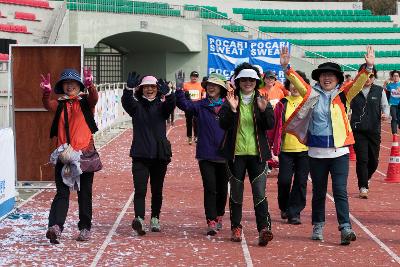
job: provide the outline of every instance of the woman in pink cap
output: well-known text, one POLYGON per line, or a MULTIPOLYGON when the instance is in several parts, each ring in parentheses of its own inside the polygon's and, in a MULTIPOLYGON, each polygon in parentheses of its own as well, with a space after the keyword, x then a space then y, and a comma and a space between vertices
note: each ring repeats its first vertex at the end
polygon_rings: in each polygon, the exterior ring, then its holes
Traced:
POLYGON ((132 118, 132 122, 134 126, 134 135, 131 147, 130 154, 132 158, 132 170, 135 194, 134 195, 134 205, 135 217, 132 223, 132 228, 136 231, 138 235, 144 235, 145 200, 147 188, 147 184, 150 176, 151 194, 152 192, 151 205, 151 213, 150 228, 152 232, 160 232, 159 216, 162 204, 162 192, 164 179, 171 156, 171 148, 166 136, 166 121, 174 110, 175 106, 175 96, 164 80, 151 76, 145 76, 142 78, 134 72, 128 74, 127 86, 124 91, 121 101, 124 109, 132 118), (163 96, 166 101, 160 101, 163 96))

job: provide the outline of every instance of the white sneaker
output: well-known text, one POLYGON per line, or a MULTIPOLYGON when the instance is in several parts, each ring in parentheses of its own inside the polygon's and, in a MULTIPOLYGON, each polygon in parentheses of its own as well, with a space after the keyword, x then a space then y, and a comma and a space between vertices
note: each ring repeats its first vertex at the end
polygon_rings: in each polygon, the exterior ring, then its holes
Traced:
POLYGON ((363 187, 360 188, 359 198, 363 199, 367 199, 368 198, 368 194, 369 190, 367 188, 363 187))

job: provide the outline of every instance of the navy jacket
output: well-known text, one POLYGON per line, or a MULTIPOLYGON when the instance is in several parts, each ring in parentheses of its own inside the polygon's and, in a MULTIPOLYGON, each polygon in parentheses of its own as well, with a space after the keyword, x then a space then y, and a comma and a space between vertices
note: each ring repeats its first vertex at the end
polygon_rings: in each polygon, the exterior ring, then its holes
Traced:
POLYGON ((136 99, 133 95, 133 91, 124 89, 121 101, 122 105, 125 110, 132 118, 134 129, 134 136, 131 147, 130 154, 131 158, 152 159, 157 158, 157 143, 155 135, 159 138, 166 138, 166 121, 175 108, 175 95, 173 94, 165 97, 165 101, 163 102, 158 98, 151 102, 143 98, 136 99))
POLYGON ((177 107, 186 112, 191 112, 197 118, 198 136, 197 144, 196 149, 196 158, 200 160, 221 161, 225 160, 218 152, 224 134, 224 130, 221 129, 219 125, 219 117, 214 108, 209 106, 210 102, 207 98, 194 102, 186 98, 183 90, 177 90, 175 94, 176 94, 177 107))

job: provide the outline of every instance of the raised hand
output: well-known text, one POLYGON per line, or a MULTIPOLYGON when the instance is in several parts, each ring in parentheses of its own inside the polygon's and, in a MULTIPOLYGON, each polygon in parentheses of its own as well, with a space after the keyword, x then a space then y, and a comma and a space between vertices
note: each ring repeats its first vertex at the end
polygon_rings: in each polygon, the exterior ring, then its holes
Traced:
POLYGON ((128 73, 127 86, 129 88, 136 88, 140 83, 140 75, 138 73, 134 72, 130 72, 128 73))
POLYGON ((90 67, 83 69, 84 77, 84 86, 87 88, 91 87, 93 84, 93 77, 92 72, 90 67))
POLYGON ((284 46, 280 48, 280 63, 283 69, 286 69, 290 61, 290 59, 289 48, 286 46, 284 46))
POLYGON ((170 91, 171 90, 166 81, 160 78, 161 79, 158 79, 157 83, 158 91, 163 95, 167 95, 170 91))
POLYGON ((41 79, 40 88, 42 89, 43 93, 48 93, 52 91, 51 85, 50 82, 50 73, 48 73, 46 78, 42 73, 41 75, 41 79))
POLYGON ((234 88, 231 82, 227 81, 226 84, 226 88, 228 92, 230 91, 234 91, 234 88))
POLYGON ((183 89, 183 85, 185 80, 185 73, 181 70, 179 70, 178 73, 175 73, 176 86, 176 90, 181 90, 183 89))
POLYGON ((263 112, 264 112, 267 106, 268 102, 268 100, 262 96, 258 96, 260 97, 257 97, 257 103, 258 107, 262 113, 263 112))
POLYGON ((232 111, 235 112, 237 111, 238 103, 239 105, 239 99, 237 95, 236 97, 233 90, 228 90, 226 99, 228 102, 230 106, 232 111))
POLYGON ((375 60, 375 56, 373 47, 371 46, 367 46, 366 51, 367 49, 367 52, 365 56, 365 61, 368 67, 372 68, 374 64, 375 60))

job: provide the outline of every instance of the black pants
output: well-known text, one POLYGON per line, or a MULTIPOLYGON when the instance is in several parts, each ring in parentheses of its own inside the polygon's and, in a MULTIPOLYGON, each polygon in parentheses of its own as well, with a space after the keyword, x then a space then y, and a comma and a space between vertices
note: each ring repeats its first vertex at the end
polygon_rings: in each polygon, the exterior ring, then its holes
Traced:
POLYGON ((257 227, 258 231, 260 231, 264 228, 271 229, 271 222, 270 215, 268 211, 268 202, 265 194, 266 186, 266 162, 259 162, 259 156, 236 156, 234 161, 230 161, 228 164, 231 174, 230 181, 230 210, 231 228, 241 227, 243 195, 245 174, 247 170, 252 189, 254 209, 255 210, 257 227))
POLYGON ((134 194, 134 205, 135 217, 145 218, 145 199, 147 191, 147 185, 150 176, 150 183, 152 196, 151 199, 151 217, 159 218, 160 213, 161 209, 163 196, 162 194, 164 179, 167 169, 167 163, 154 159, 134 159, 132 163, 132 170, 134 186, 135 193, 134 194))
POLYGON ((194 132, 194 137, 197 137, 197 122, 196 118, 193 114, 189 112, 185 112, 186 124, 187 133, 187 137, 191 137, 193 136, 192 131, 192 127, 194 132))
POLYGON ((219 163, 206 160, 199 160, 199 166, 202 177, 204 192, 204 205, 206 220, 216 220, 217 216, 223 216, 225 212, 225 208, 227 199, 228 183, 228 174, 227 167, 226 163, 219 163))
POLYGON ((391 123, 391 128, 392 134, 396 134, 397 132, 398 121, 397 120, 397 112, 398 106, 396 105, 391 105, 390 107, 391 123))
MULTIPOLYGON (((48 226, 58 225, 62 231, 63 229, 69 207, 70 188, 64 184, 62 179, 61 172, 63 165, 61 162, 58 162, 55 167, 55 179, 56 187, 57 191, 52 203, 49 215, 49 221, 48 226)), ((82 173, 80 176, 80 191, 77 192, 78 196, 79 212, 79 219, 78 226, 79 230, 86 229, 91 230, 92 210, 92 189, 94 173, 90 172, 91 173, 82 173)))
POLYGON ((308 151, 302 152, 281 152, 279 155, 279 162, 278 187, 278 203, 281 211, 287 212, 289 218, 300 217, 300 213, 306 207, 306 198, 307 180, 309 172, 309 162, 308 151), (291 181, 294 174, 293 183, 291 181))
POLYGON ((371 177, 378 167, 381 138, 380 134, 365 133, 359 132, 353 132, 355 140, 354 148, 356 155, 356 170, 358 181, 358 188, 364 187, 368 189, 368 182, 371 177))

